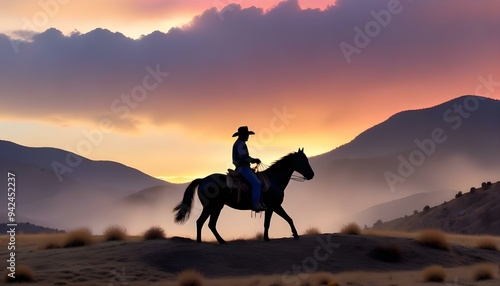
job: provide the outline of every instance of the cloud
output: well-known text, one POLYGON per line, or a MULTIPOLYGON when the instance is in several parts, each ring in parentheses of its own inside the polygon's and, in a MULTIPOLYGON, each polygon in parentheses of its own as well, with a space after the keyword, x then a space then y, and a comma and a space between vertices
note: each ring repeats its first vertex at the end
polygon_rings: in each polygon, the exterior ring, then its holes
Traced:
MULTIPOLYGON (((187 129, 225 135, 239 125, 266 127, 274 115, 273 110, 286 108, 297 116, 293 126, 297 131, 314 133, 326 128, 339 129, 349 120, 366 122, 400 110, 409 102, 422 105, 473 92, 479 75, 493 74, 500 78, 498 51, 500 40, 496 33, 500 28, 500 20, 493 11, 500 12, 500 4, 496 1, 440 0, 400 1, 401 13, 391 15, 391 21, 374 37, 369 37, 369 44, 350 56, 352 60, 349 64, 339 45, 344 42, 355 47, 356 26, 364 31, 368 23, 393 0, 342 0, 325 10, 301 9, 297 1, 290 0, 270 10, 233 6, 225 11, 223 21, 215 8, 206 10, 185 27, 171 29, 168 33, 154 32, 137 40, 103 29, 97 29, 85 34, 64 35, 54 28, 33 36, 31 41, 20 44, 16 55, 9 37, 0 34, 0 112, 9 117, 48 121, 61 117, 80 122, 84 120, 97 124, 100 118, 111 117, 121 131, 136 130, 145 124, 182 126, 187 129), (169 75, 156 82, 151 70, 169 75)), ((150 9, 164 2, 166 10, 170 2, 149 1, 140 9, 150 9)))

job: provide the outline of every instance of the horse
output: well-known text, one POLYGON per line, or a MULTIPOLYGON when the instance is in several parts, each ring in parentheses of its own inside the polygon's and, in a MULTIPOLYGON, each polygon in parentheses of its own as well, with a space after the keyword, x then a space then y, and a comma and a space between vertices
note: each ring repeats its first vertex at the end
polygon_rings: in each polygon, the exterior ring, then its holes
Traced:
MULTIPOLYGON (((217 173, 202 178, 198 178, 191 182, 186 189, 182 201, 172 210, 175 212, 175 222, 181 224, 187 221, 190 215, 194 198, 195 189, 197 188, 198 192, 198 196, 203 206, 203 209, 196 223, 197 227, 197 242, 201 242, 201 234, 202 228, 206 220, 210 217, 208 226, 220 244, 226 243, 217 231, 216 226, 221 210, 225 205, 238 210, 251 210, 251 191, 242 192, 239 196, 237 190, 228 188, 226 184, 226 175, 217 173)), ((281 205, 284 199, 284 191, 292 177, 293 173, 297 172, 301 174, 305 180, 311 180, 314 176, 314 172, 309 164, 308 157, 304 154, 304 150, 299 148, 298 152, 293 152, 276 161, 270 166, 262 172, 269 179, 269 191, 263 192, 261 198, 267 207, 265 211, 264 232, 264 240, 269 242, 268 230, 269 230, 272 214, 275 213, 282 217, 290 226, 294 239, 298 240, 299 236, 295 227, 293 221, 281 205)))

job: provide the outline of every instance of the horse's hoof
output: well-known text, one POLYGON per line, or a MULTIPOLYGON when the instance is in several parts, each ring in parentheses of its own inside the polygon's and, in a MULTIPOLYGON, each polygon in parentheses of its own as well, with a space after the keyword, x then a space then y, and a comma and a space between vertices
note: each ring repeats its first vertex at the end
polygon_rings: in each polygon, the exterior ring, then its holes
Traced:
POLYGON ((294 236, 294 240, 300 240, 300 237, 298 236, 294 236))
POLYGON ((220 242, 218 243, 223 245, 228 243, 225 241, 218 241, 220 242))
POLYGON ((268 242, 271 240, 268 238, 264 238, 265 241, 268 242))

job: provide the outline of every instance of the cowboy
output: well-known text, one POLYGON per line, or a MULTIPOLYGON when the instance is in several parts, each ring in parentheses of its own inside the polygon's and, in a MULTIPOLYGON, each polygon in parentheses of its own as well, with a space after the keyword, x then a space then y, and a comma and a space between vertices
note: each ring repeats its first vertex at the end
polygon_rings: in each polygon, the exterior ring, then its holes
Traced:
POLYGON ((255 133, 249 130, 247 126, 242 126, 238 128, 238 132, 234 133, 232 137, 238 136, 238 138, 233 145, 232 154, 233 163, 236 167, 236 171, 240 174, 251 184, 252 188, 252 210, 259 212, 264 210, 267 208, 260 202, 261 190, 261 184, 259 180, 255 174, 250 167, 251 163, 259 164, 261 163, 260 159, 250 157, 246 143, 249 139, 249 135, 254 135, 255 133))

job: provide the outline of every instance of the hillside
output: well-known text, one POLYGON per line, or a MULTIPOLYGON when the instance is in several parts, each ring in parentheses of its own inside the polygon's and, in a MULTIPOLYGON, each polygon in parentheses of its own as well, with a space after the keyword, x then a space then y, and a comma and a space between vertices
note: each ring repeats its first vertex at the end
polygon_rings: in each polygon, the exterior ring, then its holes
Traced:
MULTIPOLYGON (((43 234, 54 233, 58 233, 65 232, 62 230, 56 229, 40 226, 27 222, 25 223, 17 223, 16 232, 21 234, 38 234, 45 233, 43 234)), ((6 233, 10 228, 7 224, 3 223, 0 223, 0 233, 6 233)))
POLYGON ((433 207, 426 211, 421 210, 416 214, 386 222, 375 227, 376 229, 391 230, 414 231, 429 228, 439 228, 447 232, 467 234, 485 234, 500 235, 500 181, 490 187, 482 188, 478 188, 472 192, 463 192, 463 195, 447 202, 433 207))
MULTIPOLYGON (((281 285, 296 285, 295 269, 311 269, 301 274, 311 275, 315 272, 332 272, 335 278, 338 273, 348 272, 360 276, 359 272, 370 273, 391 273, 391 277, 405 271, 416 271, 411 278, 412 283, 421 281, 419 272, 425 267, 438 263, 446 268, 459 267, 471 267, 480 262, 496 262, 500 260, 500 252, 479 249, 454 244, 448 252, 423 246, 410 238, 383 237, 363 235, 353 236, 334 234, 304 236, 298 241, 291 239, 276 239, 270 242, 251 240, 235 241, 222 246, 214 243, 196 243, 189 239, 176 237, 165 240, 141 241, 98 242, 89 246, 66 249, 38 249, 35 243, 39 240, 39 236, 25 236, 19 239, 21 246, 15 258, 34 269, 37 285, 102 285, 118 281, 127 285, 179 285, 176 281, 177 274, 186 269, 195 269, 208 278, 213 279, 230 277, 243 279, 245 284, 234 282, 226 284, 209 283, 205 285, 257 285, 268 286, 273 283, 256 282, 264 279, 264 275, 277 275, 281 285), (373 250, 382 245, 395 245, 400 251, 400 260, 392 263, 382 261, 372 254, 373 250)), ((0 243, 0 255, 4 256, 6 252, 6 242, 3 238, 0 243)), ((341 285, 375 285, 372 283, 354 284, 344 280, 341 285)), ((379 285, 395 285, 394 280, 379 285)), ((461 276, 460 281, 469 281, 467 276, 461 276)), ((485 285, 496 285, 496 279, 485 285)), ((397 285, 418 285, 416 284, 398 283, 397 285)), ((51 237, 46 235, 42 238, 46 241, 51 237)))
POLYGON ((414 210, 420 211, 427 205, 436 205, 453 198, 456 192, 450 191, 439 191, 441 192, 421 193, 381 204, 371 207, 361 212, 347 218, 346 221, 352 221, 357 223, 361 226, 366 225, 370 227, 379 220, 388 221, 400 217, 413 214, 414 210))
MULTIPOLYGON (((169 185, 169 183, 154 178, 140 171, 116 162, 104 161, 93 161, 64 150, 53 148, 40 148, 26 147, 10 142, 0 140, 0 173, 12 172, 16 174, 16 212, 20 222, 30 221, 54 228, 71 228, 75 223, 89 225, 94 220, 99 220, 96 215, 106 213, 106 206, 124 197, 150 187, 161 185, 169 185)), ((7 196, 1 196, 0 201, 2 205, 6 204, 7 196)), ((5 222, 8 217, 2 216, 0 222, 5 222)))

